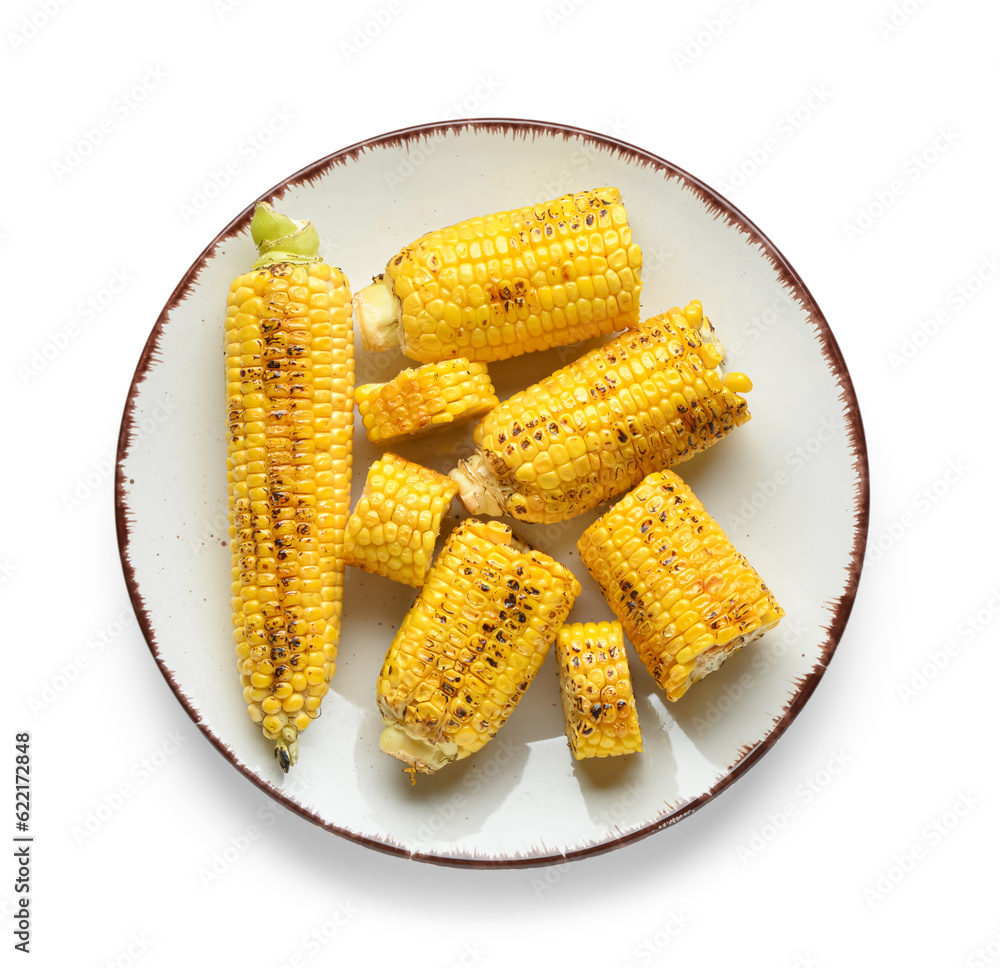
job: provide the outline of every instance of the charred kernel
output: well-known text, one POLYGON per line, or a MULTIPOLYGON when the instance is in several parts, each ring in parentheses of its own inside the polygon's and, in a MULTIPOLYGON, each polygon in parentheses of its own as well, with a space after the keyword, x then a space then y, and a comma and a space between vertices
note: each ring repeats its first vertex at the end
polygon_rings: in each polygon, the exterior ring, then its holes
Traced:
POLYGON ((547 523, 561 521, 594 508, 634 487, 647 474, 668 467, 704 450, 748 420, 750 415, 738 388, 750 386, 738 379, 724 380, 715 369, 722 356, 703 354, 690 348, 689 337, 702 344, 700 329, 711 330, 698 302, 694 300, 683 309, 675 307, 628 330, 531 387, 503 401, 484 416, 473 433, 478 450, 453 472, 464 486, 459 494, 469 513, 506 513, 525 521, 547 523), (529 446, 521 445, 526 425, 537 423, 529 446), (512 438, 520 440, 517 447, 505 443, 512 438))
POLYGON ((377 685, 377 702, 386 725, 379 747, 421 772, 433 772, 449 761, 474 753, 495 735, 534 676, 581 588, 565 566, 517 541, 507 525, 468 518, 451 533, 441 549, 414 604, 390 646, 377 685), (527 570, 537 578, 538 595, 521 606, 528 626, 513 642, 503 600, 512 593, 505 588, 517 573, 527 570))
POLYGON ((355 399, 368 439, 376 445, 385 445, 423 435, 450 425, 480 416, 497 404, 498 400, 485 364, 471 362, 462 356, 412 369, 404 369, 389 382, 382 384, 364 384, 355 390, 355 399))
POLYGON ((776 625, 785 614, 772 593, 687 486, 675 473, 667 471, 652 473, 585 531, 577 545, 582 559, 600 587, 642 661, 671 701, 679 699, 694 683, 717 669, 731 654, 776 625))
MULTIPOLYGON (((313 574, 321 559, 338 560, 343 536, 318 526, 319 518, 347 517, 348 489, 341 484, 320 489, 317 483, 319 471, 349 482, 353 423, 353 330, 348 282, 339 271, 321 262, 298 265, 278 262, 240 275, 231 284, 230 301, 240 312, 226 316, 226 379, 239 372, 243 383, 229 384, 227 404, 227 465, 231 502, 230 523, 241 539, 232 543, 233 564, 242 592, 233 601, 234 628, 245 632, 245 645, 237 645, 238 668, 250 716, 277 745, 283 768, 295 761, 295 735, 318 714, 320 698, 334 667, 324 649, 335 651, 340 627, 339 597, 324 612, 324 596, 340 585, 342 569, 332 575, 324 590, 313 574), (305 642, 303 612, 316 612, 318 646, 305 642), (335 434, 338 452, 331 458, 317 443, 335 434), (336 376, 333 389, 319 386, 317 373, 336 376), (316 668, 309 683, 299 667, 316 668)), ((256 212, 254 226, 266 206, 256 212)))
POLYGON ((575 342, 637 325, 641 284, 641 250, 632 241, 619 190, 607 186, 554 199, 544 205, 527 206, 472 219, 424 235, 390 259, 384 274, 355 296, 363 338, 376 350, 398 343, 406 356, 426 363, 461 356, 486 362, 575 342), (596 258, 593 262, 582 254, 593 248, 596 258), (587 226, 584 211, 594 224, 587 226))
POLYGON ((569 747, 577 759, 625 754, 642 751, 642 740, 623 642, 623 629, 619 622, 565 624, 560 630, 554 650, 559 672, 561 698, 569 747), (599 701, 609 687, 614 690, 616 702, 599 701), (613 680, 614 686, 600 685, 613 680))

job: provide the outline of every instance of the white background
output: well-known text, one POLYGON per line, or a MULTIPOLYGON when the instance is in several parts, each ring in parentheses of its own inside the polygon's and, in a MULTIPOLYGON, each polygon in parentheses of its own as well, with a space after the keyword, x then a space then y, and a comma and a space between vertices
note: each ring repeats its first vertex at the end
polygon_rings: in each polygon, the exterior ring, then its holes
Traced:
MULTIPOLYGON (((388 0, 342 13, 309 0, 279 6, 256 0, 184 0, 155 7, 117 0, 7 4, 0 19, 6 145, 0 226, 6 398, 0 585, 5 621, 4 741, 12 790, 15 731, 32 733, 32 954, 39 966, 230 964, 296 968, 368 957, 420 966, 497 966, 582 955, 605 965, 1000 965, 995 692, 1000 579, 996 562, 992 370, 997 356, 997 8, 985 0, 846 2, 821 8, 788 0, 695 1, 676 11, 645 3, 462 4, 388 0), (131 374, 153 322, 178 280, 219 229, 284 177, 338 148, 413 123, 483 116, 552 120, 612 135, 666 158, 725 194, 785 253, 823 309, 853 375, 867 431, 872 488, 869 554, 852 618, 824 680, 785 736, 743 779, 682 823, 629 847, 567 865, 508 871, 462 870, 403 861, 342 840, 281 809, 227 765, 193 725, 164 682, 132 617, 114 540, 113 471, 117 432, 131 374), (111 802, 114 815, 87 834, 86 819, 111 802), (228 164, 229 182, 200 201, 228 164)), ((13 949, 15 865, 0 864, 0 948, 13 949)), ((0 827, 13 835, 13 791, 0 827)))

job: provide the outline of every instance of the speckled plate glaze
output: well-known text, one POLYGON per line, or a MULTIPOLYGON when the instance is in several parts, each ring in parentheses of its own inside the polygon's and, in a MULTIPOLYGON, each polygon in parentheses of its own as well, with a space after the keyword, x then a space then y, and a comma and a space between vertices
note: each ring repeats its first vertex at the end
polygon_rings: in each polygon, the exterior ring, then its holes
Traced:
MULTIPOLYGON (((747 771, 789 726, 820 680, 844 629, 856 594, 868 524, 868 469, 862 424, 847 368, 825 318, 798 275, 757 226, 699 180, 645 150, 587 131, 539 122, 488 119, 408 128, 345 148, 288 178, 267 196, 282 211, 317 224, 326 261, 339 265, 358 289, 403 245, 427 231, 468 217, 599 185, 619 186, 645 259, 641 305, 644 318, 698 297, 728 350, 727 366, 752 376, 751 422, 678 469, 772 588, 788 613, 781 626, 734 657, 675 704, 668 703, 633 654, 629 656, 646 747, 641 755, 591 762, 573 761, 563 733, 555 664, 550 658, 499 736, 476 755, 412 786, 400 763, 377 750, 381 721, 374 702, 374 685, 390 639, 413 598, 413 590, 349 568, 338 669, 320 718, 301 736, 298 766, 283 776, 259 730, 249 722, 236 676, 230 622, 225 472, 222 318, 228 283, 255 258, 248 230, 253 201, 195 260, 156 321, 135 371, 120 430, 116 483, 118 540, 131 599, 154 659, 184 708, 228 762, 286 807, 337 835, 403 857, 438 863, 485 867, 555 863, 630 844, 691 814, 747 771)), ((585 588, 570 617, 577 622, 613 617, 579 558, 574 543, 597 512, 554 526, 515 525, 516 532, 573 568, 585 588)), ((533 354, 490 366, 501 398, 550 372, 579 353, 580 347, 533 354)), ((398 448, 399 453, 445 471, 472 448, 470 426, 398 448)), ((356 339, 358 382, 385 380, 410 362, 397 353, 365 354, 356 339)), ((357 421, 353 476, 355 501, 376 453, 357 421)), ((460 517, 457 501, 445 531, 460 517)))

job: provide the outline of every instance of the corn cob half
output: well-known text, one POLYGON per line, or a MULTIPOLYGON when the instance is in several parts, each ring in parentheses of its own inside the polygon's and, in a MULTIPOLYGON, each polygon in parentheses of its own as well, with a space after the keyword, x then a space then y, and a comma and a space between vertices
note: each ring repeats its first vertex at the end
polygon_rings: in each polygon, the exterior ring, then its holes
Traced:
POLYGON ((368 439, 375 445, 389 444, 428 433, 454 423, 472 419, 490 410, 498 401, 485 364, 459 358, 403 370, 385 384, 363 384, 355 389, 355 398, 368 439))
POLYGON ((349 283, 343 274, 320 260, 318 235, 310 222, 292 221, 260 202, 250 227, 261 256, 250 271, 233 279, 228 298, 225 328, 227 387, 227 459, 232 579, 232 611, 238 668, 250 717, 273 743, 280 766, 286 771, 297 759, 298 735, 317 715, 335 668, 342 606, 344 528, 349 514, 353 423, 353 339, 349 283))
POLYGON ((431 773, 482 748, 503 725, 534 678, 581 589, 578 581, 564 565, 516 540, 509 526, 467 518, 446 540, 421 591, 390 646, 377 685, 377 702, 386 725, 380 737, 380 749, 406 763, 408 773, 431 773))
POLYGON ((647 669, 672 702, 680 698, 697 681, 719 668, 729 656, 776 625, 785 613, 770 590, 685 483, 672 470, 652 474, 587 529, 578 542, 578 550, 647 669))
POLYGON ((344 554, 346 562, 363 570, 417 587, 422 585, 430 567, 442 520, 459 488, 449 477, 388 452, 370 467, 364 490, 347 523, 344 554))
POLYGON ((507 514, 524 521, 549 523, 571 518, 627 491, 649 473, 682 462, 714 443, 751 418, 741 394, 752 387, 744 373, 721 374, 718 369, 724 352, 697 300, 682 309, 675 307, 596 348, 539 383, 516 394, 492 409, 474 429, 475 453, 451 473, 460 486, 460 498, 471 514, 507 514))
POLYGON ((545 203, 499 212, 425 234, 391 259, 384 273, 354 296, 364 348, 379 351, 398 345, 406 356, 425 363, 459 357, 488 362, 583 340, 638 324, 642 253, 633 241, 619 189, 607 187, 565 195, 545 203))
POLYGON ((642 751, 642 738, 625 650, 622 625, 618 622, 567 623, 560 629, 555 648, 559 674, 561 698, 569 746, 576 759, 628 754, 642 751))

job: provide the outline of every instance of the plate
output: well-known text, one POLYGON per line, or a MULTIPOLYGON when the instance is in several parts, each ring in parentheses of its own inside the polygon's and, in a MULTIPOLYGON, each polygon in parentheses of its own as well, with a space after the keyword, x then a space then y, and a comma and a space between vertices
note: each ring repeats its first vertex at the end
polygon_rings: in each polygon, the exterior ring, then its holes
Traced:
MULTIPOLYGON (((534 121, 487 119, 410 127, 345 148, 288 178, 266 196, 283 212, 316 223, 326 261, 339 265, 358 289, 402 246, 429 230, 466 218, 601 185, 619 186, 644 257, 642 317, 700 298, 727 350, 727 366, 751 375, 750 422, 678 469, 773 590, 788 614, 779 627, 739 653, 677 703, 668 703, 633 653, 629 657, 646 750, 640 755, 576 763, 564 737, 555 663, 550 658, 498 737, 479 753, 411 786, 402 764, 377 750, 381 723, 373 693, 387 646, 415 595, 410 588, 348 568, 338 669, 320 716, 301 737, 298 763, 286 777, 246 713, 236 676, 230 622, 225 471, 222 323, 228 283, 256 257, 248 232, 252 206, 224 228, 181 279, 155 324, 136 367, 120 429, 116 476, 116 517, 121 558, 131 600, 153 657, 184 709, 230 764, 292 811, 351 841, 416 860, 483 867, 556 863, 632 843, 688 816, 743 775, 789 726, 821 678, 845 627, 856 594, 868 524, 868 470, 862 421, 847 369, 828 324, 797 273, 756 226, 704 183, 651 153, 590 131, 534 121)), ((514 524, 519 535, 567 564, 584 584, 571 621, 611 619, 611 611, 579 559, 574 543, 597 511, 552 526, 514 524)), ((490 365, 501 398, 553 371, 587 347, 578 345, 490 365)), ((394 449, 445 472, 472 447, 470 426, 394 449)), ((358 382, 383 381, 411 363, 398 353, 365 354, 356 335, 358 382)), ((358 499, 369 465, 381 453, 369 444, 356 417, 353 496, 358 499)), ((443 533, 462 516, 456 501, 443 533)))

